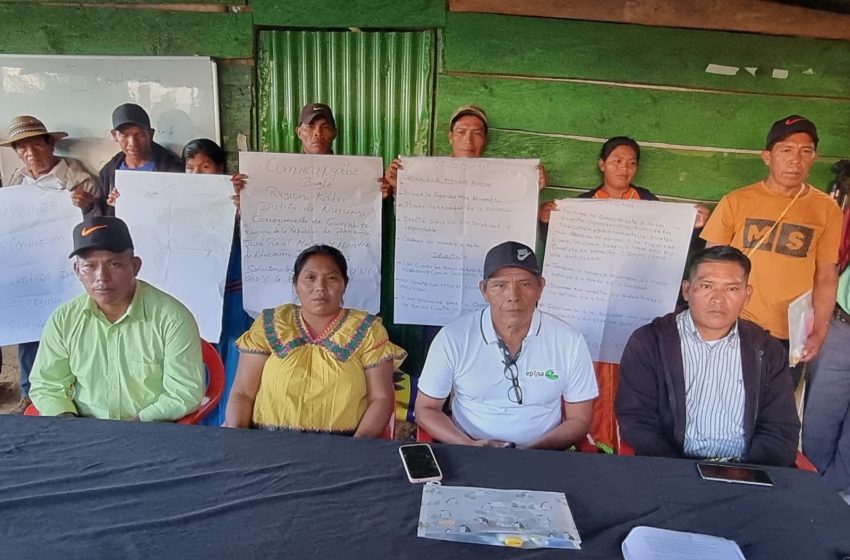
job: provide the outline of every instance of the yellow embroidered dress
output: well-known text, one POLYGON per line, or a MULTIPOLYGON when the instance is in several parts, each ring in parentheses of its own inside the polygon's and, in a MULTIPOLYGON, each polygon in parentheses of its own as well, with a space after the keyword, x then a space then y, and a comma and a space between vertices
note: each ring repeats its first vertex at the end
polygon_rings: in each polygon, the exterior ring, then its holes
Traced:
POLYGON ((348 433, 355 431, 367 407, 366 369, 393 359, 396 369, 406 356, 406 352, 389 341, 387 333, 379 318, 359 310, 343 309, 320 336, 314 336, 301 318, 300 307, 289 304, 264 310, 249 330, 235 342, 241 352, 264 354, 269 356, 264 366, 253 412, 254 427, 271 430, 286 429, 348 433))

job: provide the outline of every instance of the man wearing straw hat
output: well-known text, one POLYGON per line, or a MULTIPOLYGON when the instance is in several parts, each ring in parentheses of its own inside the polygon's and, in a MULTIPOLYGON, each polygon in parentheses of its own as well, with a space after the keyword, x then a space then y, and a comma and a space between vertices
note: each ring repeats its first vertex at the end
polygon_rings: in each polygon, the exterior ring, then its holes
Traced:
MULTIPOLYGON (((788 305, 796 298, 811 289, 814 312, 814 326, 798 359, 802 362, 811 361, 817 356, 824 342, 836 302, 838 252, 843 216, 834 199, 805 182, 817 154, 818 135, 814 123, 800 115, 791 115, 774 123, 767 135, 766 146, 761 155, 769 174, 763 181, 733 191, 724 196, 704 228, 702 235, 708 246, 728 244, 743 251, 752 261, 751 283, 753 294, 742 315, 768 331, 788 348, 788 305)), ((802 374, 802 368, 793 368, 795 386, 802 374)))
POLYGON ((6 186, 13 186, 25 184, 32 184, 44 188, 69 191, 71 195, 71 202, 82 210, 84 216, 96 213, 95 197, 98 191, 97 180, 75 159, 59 157, 54 154, 55 145, 58 140, 67 136, 66 132, 50 132, 41 121, 34 117, 25 115, 13 118, 9 125, 7 140, 0 142, 0 147, 9 147, 15 150, 23 165, 15 170, 6 186))
MULTIPOLYGON (((6 186, 33 185, 42 188, 69 191, 71 203, 81 209, 84 217, 99 214, 99 207, 95 203, 98 187, 96 179, 75 159, 58 157, 54 153, 56 141, 69 135, 65 132, 50 132, 40 120, 32 116, 24 115, 13 118, 9 124, 7 140, 0 142, 0 147, 9 147, 15 150, 22 163, 20 167, 14 171, 6 186)), ((39 346, 37 341, 18 345, 20 372, 21 401, 15 411, 23 412, 30 403, 29 396, 29 377, 39 346)))

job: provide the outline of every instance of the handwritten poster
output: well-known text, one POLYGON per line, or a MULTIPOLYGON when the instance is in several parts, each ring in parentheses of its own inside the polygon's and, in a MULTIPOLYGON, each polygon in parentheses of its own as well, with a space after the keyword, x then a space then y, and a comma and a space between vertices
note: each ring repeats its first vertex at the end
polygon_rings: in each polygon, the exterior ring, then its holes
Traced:
POLYGON ((73 271, 72 262, 68 256, 73 249, 73 227, 83 219, 80 210, 71 204, 69 192, 24 185, 0 188, 0 292, 0 346, 40 340, 42 330, 51 313, 62 303, 82 293, 83 289, 73 271))
POLYGON ((248 313, 256 316, 261 310, 296 301, 291 279, 295 258, 305 249, 316 244, 326 244, 338 248, 347 258, 349 281, 344 297, 344 306, 377 313, 380 306, 381 237, 381 195, 378 180, 383 174, 382 159, 373 157, 240 152, 240 172, 248 175, 247 186, 241 195, 243 295, 245 308, 248 313))
POLYGON ((229 177, 221 175, 169 173, 150 173, 131 171, 116 171, 116 186, 120 193, 116 206, 116 214, 127 223, 134 242, 135 252, 143 261, 139 277, 178 299, 193 313, 203 338, 215 344, 219 339, 221 330, 224 288, 234 229, 236 209, 230 198, 233 190, 229 177))
POLYGON ((640 201, 600 201, 571 199, 559 201, 557 211, 552 212, 545 255, 543 274, 547 282, 539 307, 568 322, 583 334, 594 360, 618 364, 626 342, 635 329, 673 310, 677 299, 696 213, 695 206, 687 204, 640 201))
POLYGON ((482 158, 402 158, 402 168, 399 172, 396 207, 395 283, 394 322, 399 324, 445 325, 465 313, 485 305, 478 286, 482 278, 484 257, 489 249, 505 241, 519 241, 533 248, 536 235, 538 160, 517 160, 482 158))

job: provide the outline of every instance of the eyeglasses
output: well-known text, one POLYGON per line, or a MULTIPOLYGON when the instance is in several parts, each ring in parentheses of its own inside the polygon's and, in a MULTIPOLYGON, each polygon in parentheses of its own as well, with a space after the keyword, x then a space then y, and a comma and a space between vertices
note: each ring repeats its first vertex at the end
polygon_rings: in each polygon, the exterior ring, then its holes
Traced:
POLYGON ((523 394, 519 383, 519 371, 516 363, 519 357, 519 353, 515 356, 511 356, 506 347, 500 343, 503 354, 504 377, 511 382, 511 386, 508 390, 508 397, 510 401, 521 406, 523 394))

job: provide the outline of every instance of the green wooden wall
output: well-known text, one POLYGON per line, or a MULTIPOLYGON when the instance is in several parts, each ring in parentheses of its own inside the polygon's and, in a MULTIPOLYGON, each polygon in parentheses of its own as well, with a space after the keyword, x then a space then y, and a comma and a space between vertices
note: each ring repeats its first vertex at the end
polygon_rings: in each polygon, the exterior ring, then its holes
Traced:
POLYGON ((821 132, 820 160, 814 167, 811 180, 822 188, 831 181, 831 163, 850 152, 850 47, 848 42, 539 18, 447 12, 444 0, 291 0, 94 0, 86 4, 53 0, 0 0, 0 52, 42 54, 207 55, 219 60, 223 142, 233 155, 240 135, 256 148, 257 123, 254 115, 256 43, 260 28, 380 30, 438 29, 439 72, 435 91, 434 152, 446 153, 446 118, 457 105, 473 102, 484 106, 491 117, 493 131, 487 155, 542 158, 553 188, 543 193, 545 199, 571 194, 557 187, 577 190, 594 186, 598 180, 595 163, 601 140, 620 133, 635 137, 645 147, 638 182, 664 196, 714 201, 730 189, 761 178, 765 172, 757 155, 771 121, 797 111, 815 120, 821 132), (734 77, 707 73, 706 66, 713 63, 741 68, 734 77), (773 68, 789 71, 787 79, 772 78, 773 68))
MULTIPOLYGON (((850 153, 850 50, 850 43, 845 42, 537 18, 474 14, 449 14, 443 37, 443 64, 438 80, 436 119, 443 124, 454 108, 463 103, 477 103, 488 110, 492 131, 487 155, 511 157, 540 157, 548 170, 550 187, 542 195, 544 199, 560 198, 597 185, 600 179, 596 164, 602 140, 612 136, 628 134, 644 146, 637 182, 661 195, 714 202, 731 189, 764 178, 765 170, 759 154, 771 123, 787 114, 802 113, 819 125, 821 158, 812 170, 810 181, 825 189, 832 179, 831 164, 850 153), (741 68, 734 77, 705 72, 709 63, 741 68), (774 68, 789 71, 786 79, 773 78, 774 68)), ((437 132, 437 151, 448 151, 447 135, 437 132)))

